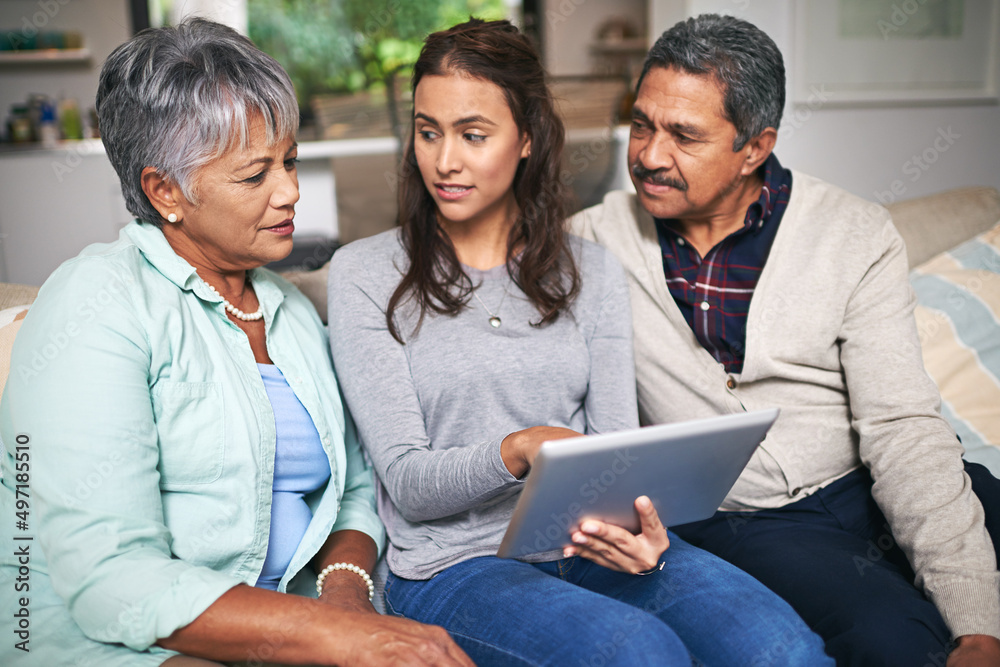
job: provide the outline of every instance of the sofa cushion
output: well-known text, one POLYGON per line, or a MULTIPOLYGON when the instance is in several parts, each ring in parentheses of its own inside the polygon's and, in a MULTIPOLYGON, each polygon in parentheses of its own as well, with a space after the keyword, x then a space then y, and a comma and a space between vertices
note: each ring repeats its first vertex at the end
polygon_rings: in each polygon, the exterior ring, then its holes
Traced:
POLYGON ((897 228, 904 239, 910 268, 917 267, 933 257, 990 228, 1000 217, 1000 194, 993 187, 970 187, 951 190, 934 195, 898 202, 887 207, 897 228))
POLYGON ((0 283, 0 395, 1 397, 10 371, 10 359, 15 336, 21 326, 21 321, 23 313, 36 297, 40 287, 8 283, 0 283))
POLYGON ((990 230, 924 263, 911 273, 911 281, 917 296, 916 319, 926 367, 942 393, 942 412, 958 433, 966 449, 966 458, 989 466, 995 474, 1000 474, 1000 221, 990 230))
POLYGON ((323 323, 327 324, 327 282, 329 267, 329 261, 320 268, 312 271, 296 270, 280 273, 283 277, 293 284, 310 300, 316 309, 323 323))
POLYGON ((21 327, 23 318, 28 308, 27 304, 3 309, 0 313, 0 396, 1 398, 11 369, 11 352, 16 335, 21 327))
POLYGON ((19 306, 32 303, 35 299, 40 288, 35 286, 7 283, 0 283, 0 310, 8 309, 13 306, 19 306))

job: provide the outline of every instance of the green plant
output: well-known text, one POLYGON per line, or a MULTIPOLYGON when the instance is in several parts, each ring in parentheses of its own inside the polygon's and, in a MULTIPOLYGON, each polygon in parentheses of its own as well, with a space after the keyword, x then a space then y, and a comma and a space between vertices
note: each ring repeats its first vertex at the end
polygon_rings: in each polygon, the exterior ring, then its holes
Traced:
POLYGON ((300 106, 307 110, 310 98, 315 94, 385 89, 387 101, 393 105, 398 95, 398 79, 407 75, 419 53, 423 39, 428 34, 466 20, 471 15, 487 19, 501 18, 507 13, 503 0, 248 0, 249 36, 261 48, 277 59, 288 71, 297 90, 300 106))

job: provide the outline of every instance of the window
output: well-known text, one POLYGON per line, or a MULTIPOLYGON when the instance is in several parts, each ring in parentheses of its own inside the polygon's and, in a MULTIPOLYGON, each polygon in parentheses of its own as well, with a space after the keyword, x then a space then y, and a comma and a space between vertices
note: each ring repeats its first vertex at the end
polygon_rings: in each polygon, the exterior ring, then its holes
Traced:
POLYGON ((505 18, 509 10, 503 0, 247 0, 248 36, 261 48, 276 58, 289 73, 295 85, 306 125, 315 125, 318 139, 351 138, 369 136, 400 136, 406 123, 411 69, 426 35, 466 20, 470 15, 486 19, 505 18))

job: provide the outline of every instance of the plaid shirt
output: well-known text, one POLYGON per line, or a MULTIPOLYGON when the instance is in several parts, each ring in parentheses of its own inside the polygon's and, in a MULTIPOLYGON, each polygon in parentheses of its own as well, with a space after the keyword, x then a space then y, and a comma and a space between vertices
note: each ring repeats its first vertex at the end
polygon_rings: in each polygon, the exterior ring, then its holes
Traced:
POLYGON ((783 168, 773 152, 763 166, 764 182, 759 200, 748 207, 743 227, 730 235, 710 250, 704 259, 671 227, 670 220, 656 219, 656 224, 668 289, 700 344, 731 373, 741 373, 746 345, 746 322, 751 298, 768 256, 782 216, 788 203, 792 182, 792 172, 783 168))

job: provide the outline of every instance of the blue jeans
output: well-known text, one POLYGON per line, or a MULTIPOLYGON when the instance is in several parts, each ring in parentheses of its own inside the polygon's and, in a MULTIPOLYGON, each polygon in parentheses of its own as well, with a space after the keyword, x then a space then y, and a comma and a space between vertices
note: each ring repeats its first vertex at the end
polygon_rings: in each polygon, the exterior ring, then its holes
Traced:
MULTIPOLYGON (((827 651, 836 658, 838 666, 888 665, 943 666, 951 647, 949 631, 936 607, 914 584, 915 574, 888 527, 888 522, 871 495, 872 479, 867 468, 861 468, 802 500, 777 509, 748 512, 720 512, 708 520, 675 527, 684 538, 742 568, 787 600, 810 626, 825 639, 827 651)), ((966 470, 986 512, 986 523, 996 548, 1000 533, 1000 482, 979 464, 966 463, 966 470)))
POLYGON ((450 567, 428 580, 407 580, 390 574, 385 589, 387 611, 419 621, 443 626, 478 665, 565 665, 569 667, 603 667, 611 665, 691 665, 692 659, 707 665, 750 666, 779 665, 833 665, 824 653, 822 643, 787 604, 747 574, 671 534, 663 570, 646 576, 618 573, 578 557, 536 564, 493 557, 473 558, 450 567))

